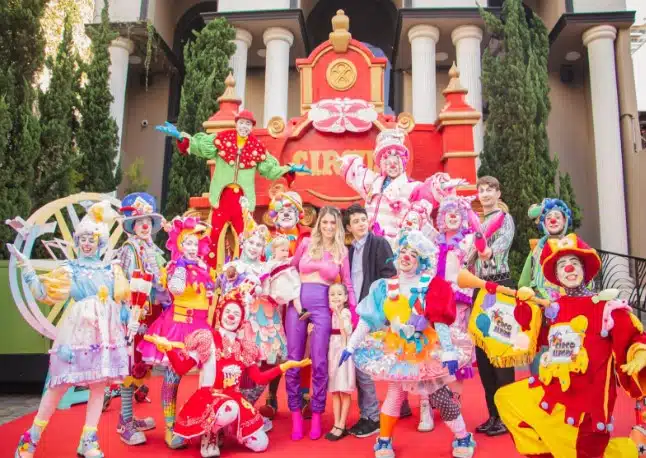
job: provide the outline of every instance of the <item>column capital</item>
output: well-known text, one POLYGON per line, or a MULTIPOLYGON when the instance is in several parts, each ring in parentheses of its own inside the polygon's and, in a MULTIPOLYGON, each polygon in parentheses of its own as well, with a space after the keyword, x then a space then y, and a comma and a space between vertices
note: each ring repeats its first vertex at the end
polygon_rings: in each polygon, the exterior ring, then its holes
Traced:
POLYGON ((235 39, 236 41, 240 41, 246 44, 247 48, 251 47, 252 41, 252 37, 251 33, 244 29, 239 28, 235 28, 235 39))
POLYGON ((462 39, 469 38, 474 38, 481 41, 483 37, 483 33, 482 29, 476 26, 472 25, 466 25, 455 28, 451 34, 452 41, 454 45, 462 39))
POLYGON ((111 42, 110 47, 115 47, 125 49, 128 53, 129 55, 133 53, 135 48, 135 44, 134 43, 131 39, 124 37, 119 37, 117 38, 111 42))
POLYGON ((582 39, 584 46, 587 46, 594 41, 601 39, 608 39, 612 41, 616 39, 617 34, 617 30, 614 26, 610 25, 600 25, 591 28, 585 31, 582 36, 582 39))
POLYGON ((287 42, 291 46, 294 40, 294 35, 288 30, 284 28, 278 27, 269 27, 263 34, 263 41, 266 47, 268 44, 268 42, 275 40, 281 40, 287 42))
POLYGON ((416 25, 409 30, 408 33, 409 42, 413 42, 414 39, 422 37, 430 38, 436 43, 439 41, 440 32, 438 28, 434 26, 428 25, 416 25))

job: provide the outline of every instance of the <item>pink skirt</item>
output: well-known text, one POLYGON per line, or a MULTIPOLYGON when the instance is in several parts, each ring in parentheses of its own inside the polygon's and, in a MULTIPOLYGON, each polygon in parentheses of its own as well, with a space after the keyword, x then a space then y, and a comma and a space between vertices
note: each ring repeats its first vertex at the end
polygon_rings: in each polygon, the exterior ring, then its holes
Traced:
MULTIPOLYGON (((201 329, 210 329, 208 322, 208 311, 204 310, 193 310, 192 323, 175 322, 173 318, 174 312, 174 307, 170 307, 159 316, 147 330, 146 335, 157 336, 163 337, 172 342, 179 342, 183 343, 186 337, 194 331, 201 329)), ((137 347, 142 356, 142 361, 151 365, 158 365, 169 366, 170 364, 165 353, 160 352, 153 343, 142 340, 137 347)))

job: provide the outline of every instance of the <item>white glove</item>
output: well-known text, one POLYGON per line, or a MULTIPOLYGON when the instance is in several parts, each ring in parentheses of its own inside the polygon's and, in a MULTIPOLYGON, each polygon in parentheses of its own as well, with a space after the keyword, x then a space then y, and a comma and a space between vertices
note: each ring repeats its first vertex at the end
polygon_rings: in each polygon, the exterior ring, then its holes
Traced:
POLYGON ((137 321, 131 320, 128 325, 127 328, 130 334, 132 335, 136 335, 139 329, 141 324, 137 321))

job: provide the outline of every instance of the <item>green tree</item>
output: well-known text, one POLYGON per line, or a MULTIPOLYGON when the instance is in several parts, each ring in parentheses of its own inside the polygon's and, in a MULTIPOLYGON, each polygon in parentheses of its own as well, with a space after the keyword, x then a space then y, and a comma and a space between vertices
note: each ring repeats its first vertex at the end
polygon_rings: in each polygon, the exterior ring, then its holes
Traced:
POLYGON ((55 60, 51 57, 47 59, 47 65, 51 72, 51 78, 48 90, 41 93, 39 98, 41 133, 41 158, 35 165, 34 202, 37 207, 49 201, 72 194, 76 191, 78 157, 75 145, 75 138, 78 128, 76 111, 79 106, 80 74, 77 68, 77 56, 74 50, 71 20, 66 18, 63 31, 63 40, 60 42, 55 60))
MULTIPOLYGON (((218 108, 217 99, 225 90, 224 81, 229 71, 229 59, 236 49, 232 41, 235 37, 234 28, 223 18, 216 18, 199 32, 194 32, 195 38, 186 45, 184 51, 185 76, 182 87, 178 129, 192 134, 203 130, 202 125, 218 108)), ((174 154, 169 175, 170 184, 164 213, 168 218, 181 214, 187 209, 189 197, 200 195, 208 189, 209 173, 204 160, 193 157, 174 154)))
POLYGON ((558 172, 558 158, 551 158, 546 127, 550 110, 547 62, 549 49, 548 32, 540 18, 532 12, 528 15, 521 0, 505 0, 503 7, 501 19, 481 9, 481 13, 488 29, 500 42, 496 49, 488 48, 483 55, 482 70, 483 95, 488 102, 489 109, 479 176, 490 175, 497 177, 501 183, 503 199, 508 206, 516 224, 516 234, 510 253, 510 267, 514 278, 518 278, 529 250, 528 240, 537 236, 534 222, 527 217, 527 210, 533 203, 540 203, 543 198, 560 196, 570 205, 580 222, 580 213, 576 206, 569 176, 558 172), (557 195, 557 180, 561 184, 557 195))
MULTIPOLYGON (((0 83, 0 221, 19 216, 28 217, 33 206, 29 191, 33 181, 34 162, 38 159, 40 152, 40 127, 35 107, 37 94, 33 85, 35 74, 42 68, 44 43, 40 23, 40 19, 47 0, 0 0, 0 83)), ((0 225, 0 240, 13 240, 15 234, 8 226, 0 225)), ((0 257, 6 258, 8 254, 3 245, 0 249, 0 257)))
POLYGON ((80 165, 83 175, 79 184, 79 188, 85 191, 98 192, 110 192, 115 191, 121 180, 121 168, 115 162, 119 155, 119 141, 117 125, 110 113, 110 106, 113 100, 109 87, 109 70, 110 62, 109 47, 112 41, 118 37, 118 33, 112 30, 109 23, 108 2, 104 0, 104 7, 101 14, 101 22, 96 28, 88 31, 92 42, 91 48, 92 56, 91 62, 84 68, 87 82, 81 91, 81 123, 78 136, 78 144, 81 157, 80 165))

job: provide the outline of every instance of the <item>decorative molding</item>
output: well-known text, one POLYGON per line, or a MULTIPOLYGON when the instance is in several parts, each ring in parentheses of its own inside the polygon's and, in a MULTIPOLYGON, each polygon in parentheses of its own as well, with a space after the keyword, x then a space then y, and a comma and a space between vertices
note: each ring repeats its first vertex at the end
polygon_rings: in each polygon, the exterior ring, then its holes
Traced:
POLYGON ((371 129, 373 124, 378 118, 378 114, 373 105, 363 100, 343 98, 321 100, 313 105, 308 112, 308 117, 313 123, 315 129, 322 132, 335 133, 342 133, 347 131, 356 133, 365 132, 371 129))
POLYGON ((284 131, 286 126, 285 122, 282 117, 278 116, 274 116, 269 120, 268 124, 267 129, 269 133, 272 137, 276 138, 284 131))
POLYGON ((402 129, 409 133, 413 130, 415 126, 415 122, 414 118, 412 114, 407 112, 401 112, 397 117, 397 126, 402 129))
POLYGON ((349 59, 339 58, 329 64, 326 71, 326 80, 331 87, 339 91, 346 91, 353 87, 357 80, 357 75, 358 75, 356 67, 349 59))
POLYGON ((471 158, 478 157, 479 154, 475 152, 461 152, 457 151, 459 152, 448 152, 443 154, 440 161, 444 162, 448 160, 448 159, 461 158, 471 158))
POLYGON ((561 16, 549 34, 549 42, 551 47, 568 25, 587 25, 591 26, 600 25, 612 25, 619 29, 630 27, 635 21, 635 11, 620 11, 616 12, 592 13, 566 13, 561 16))

